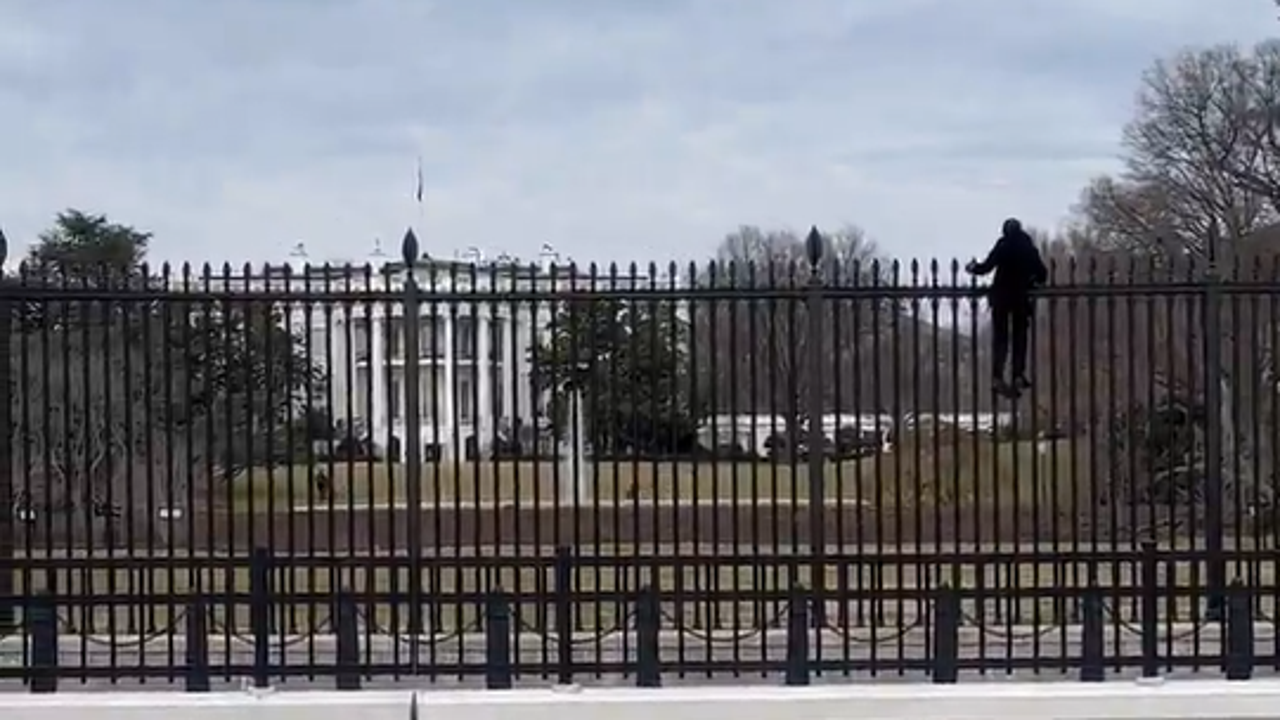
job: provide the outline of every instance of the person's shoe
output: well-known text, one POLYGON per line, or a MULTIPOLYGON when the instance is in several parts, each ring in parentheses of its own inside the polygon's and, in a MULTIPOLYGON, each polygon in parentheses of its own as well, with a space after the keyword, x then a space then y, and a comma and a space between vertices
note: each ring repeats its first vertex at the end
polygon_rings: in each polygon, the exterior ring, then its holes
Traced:
POLYGON ((993 378, 992 385, 993 392, 999 395, 1010 398, 1017 398, 1017 389, 1000 377, 993 378))
POLYGON ((1013 382, 1013 388, 1020 393, 1032 387, 1032 385, 1028 378, 1024 375, 1017 375, 1013 382))

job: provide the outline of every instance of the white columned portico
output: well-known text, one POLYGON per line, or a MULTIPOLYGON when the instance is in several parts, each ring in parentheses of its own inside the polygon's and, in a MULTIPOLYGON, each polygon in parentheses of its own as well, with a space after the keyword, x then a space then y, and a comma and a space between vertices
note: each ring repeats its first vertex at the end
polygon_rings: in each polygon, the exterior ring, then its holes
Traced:
MULTIPOLYGON (((368 419, 369 425, 368 431, 373 434, 373 442, 380 445, 386 445, 389 431, 393 431, 396 420, 390 416, 388 399, 387 352, 387 322, 382 310, 378 308, 368 319, 369 346, 370 354, 367 362, 368 370, 368 386, 364 389, 369 395, 372 412, 372 417, 368 419)), ((388 454, 391 449, 386 447, 388 454)))
POLYGON ((443 386, 439 404, 440 416, 439 421, 442 458, 455 459, 456 446, 454 439, 457 432, 455 402, 456 404, 456 356, 454 319, 451 314, 441 313, 439 320, 442 331, 442 345, 439 362, 442 366, 443 386))
POLYGON ((517 387, 522 381, 518 372, 519 365, 516 350, 519 346, 519 323, 520 313, 508 310, 502 330, 502 364, 499 371, 502 375, 501 385, 503 414, 513 419, 515 411, 515 400, 517 387))
POLYGON ((476 395, 477 402, 473 412, 474 418, 473 426, 478 448, 485 448, 492 437, 492 424, 495 420, 492 416, 492 380, 493 362, 490 357, 491 343, 491 335, 495 310, 491 305, 485 305, 483 312, 476 314, 477 350, 472 372, 477 389, 476 395))

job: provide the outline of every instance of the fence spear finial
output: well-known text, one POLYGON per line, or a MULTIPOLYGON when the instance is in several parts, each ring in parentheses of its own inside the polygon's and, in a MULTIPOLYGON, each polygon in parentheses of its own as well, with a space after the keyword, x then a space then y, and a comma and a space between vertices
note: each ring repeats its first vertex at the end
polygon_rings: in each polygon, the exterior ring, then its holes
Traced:
POLYGON ((816 268, 822 259, 823 249, 823 238, 816 226, 812 226, 809 232, 805 243, 807 259, 811 268, 816 268))
POLYGON ((404 262, 408 269, 412 269, 419 259, 420 253, 419 242, 412 228, 407 229, 402 242, 402 254, 404 262))

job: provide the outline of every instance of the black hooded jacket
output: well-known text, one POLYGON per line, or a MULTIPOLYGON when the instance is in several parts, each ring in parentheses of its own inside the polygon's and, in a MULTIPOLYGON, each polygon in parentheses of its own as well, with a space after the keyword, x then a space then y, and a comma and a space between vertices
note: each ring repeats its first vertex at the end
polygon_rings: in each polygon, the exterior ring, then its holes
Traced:
POLYGON ((1048 272, 1035 243, 1028 233, 1018 227, 1006 229, 985 260, 973 266, 972 271, 975 275, 987 275, 994 270, 995 274, 988 293, 995 299, 1013 299, 1027 296, 1032 288, 1043 285, 1047 282, 1048 272))

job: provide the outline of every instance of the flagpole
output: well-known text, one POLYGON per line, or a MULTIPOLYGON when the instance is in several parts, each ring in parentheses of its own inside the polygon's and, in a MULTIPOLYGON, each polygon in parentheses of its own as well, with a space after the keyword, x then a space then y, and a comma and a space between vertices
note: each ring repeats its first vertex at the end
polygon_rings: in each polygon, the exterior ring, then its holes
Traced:
POLYGON ((421 155, 417 157, 416 174, 416 183, 415 198, 417 209, 416 223, 417 227, 417 231, 420 235, 424 230, 424 184, 423 167, 421 155))

